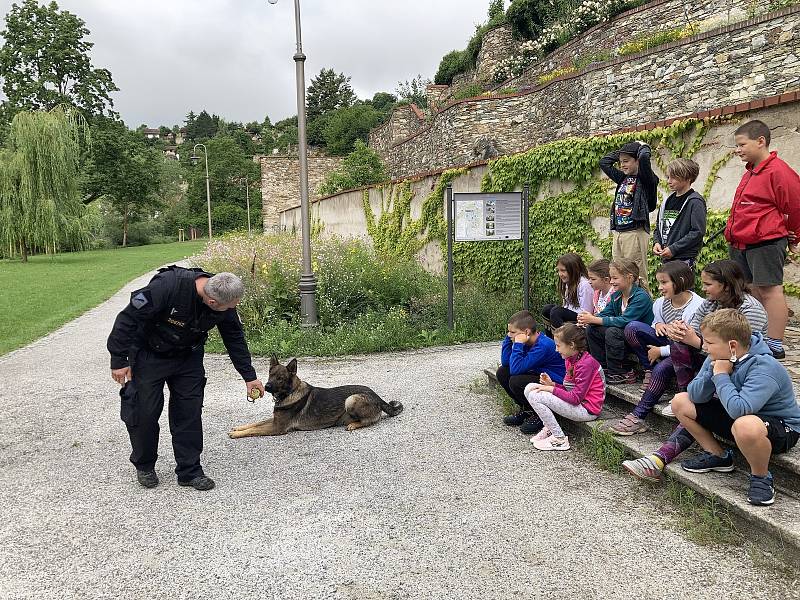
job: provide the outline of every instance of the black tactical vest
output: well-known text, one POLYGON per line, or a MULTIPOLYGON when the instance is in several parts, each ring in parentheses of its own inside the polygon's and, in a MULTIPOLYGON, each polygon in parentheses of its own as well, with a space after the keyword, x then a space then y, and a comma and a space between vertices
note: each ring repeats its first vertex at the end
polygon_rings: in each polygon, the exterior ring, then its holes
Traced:
POLYGON ((176 284, 169 296, 168 307, 163 314, 146 326, 145 334, 149 348, 158 354, 173 355, 186 353, 203 345, 209 334, 198 327, 200 317, 195 282, 199 274, 211 277, 211 275, 198 268, 186 269, 172 265, 158 270, 159 274, 170 270, 175 274, 176 284))

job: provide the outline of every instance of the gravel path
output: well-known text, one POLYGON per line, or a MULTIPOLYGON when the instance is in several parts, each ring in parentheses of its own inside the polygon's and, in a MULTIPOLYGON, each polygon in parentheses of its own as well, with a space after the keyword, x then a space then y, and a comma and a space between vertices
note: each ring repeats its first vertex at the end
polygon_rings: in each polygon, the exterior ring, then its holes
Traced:
MULTIPOLYGON (((558 598, 788 598, 798 593, 788 582, 757 570, 743 549, 698 547, 659 521, 659 508, 641 496, 634 481, 600 471, 578 453, 536 453, 519 433, 500 424, 500 410, 490 398, 469 392, 468 385, 497 354, 494 344, 331 360, 302 359, 299 375, 318 386, 360 382, 374 387, 386 399, 402 399, 407 410, 401 415, 352 434, 341 429, 289 434, 282 437, 229 440, 225 433, 233 425, 259 418, 272 410, 270 401, 245 402, 243 384, 225 356, 205 359, 210 380, 205 403, 205 471, 217 480, 217 489, 204 493, 176 486, 168 435, 162 435, 161 486, 147 491, 134 482, 126 433, 118 417, 117 388, 109 376, 105 339, 117 312, 146 277, 136 280, 109 301, 34 344, 0 358, 0 598, 228 598, 453 599, 558 598)), ((265 362, 258 360, 255 368, 264 375, 265 362)))

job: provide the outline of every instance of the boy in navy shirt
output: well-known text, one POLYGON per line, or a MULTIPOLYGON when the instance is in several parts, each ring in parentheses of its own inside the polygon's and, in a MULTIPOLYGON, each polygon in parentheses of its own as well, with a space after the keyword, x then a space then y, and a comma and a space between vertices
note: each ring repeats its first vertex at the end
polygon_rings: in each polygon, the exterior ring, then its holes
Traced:
POLYGON ((565 375, 565 366, 563 358, 558 354, 553 339, 539 333, 536 321, 529 311, 519 311, 509 319, 507 335, 502 342, 501 355, 501 364, 496 373, 498 382, 521 409, 515 414, 504 418, 505 425, 520 427, 521 431, 527 435, 535 434, 543 427, 542 422, 533 411, 524 395, 524 388, 530 383, 538 383, 541 373, 547 373, 554 382, 562 383, 565 375))

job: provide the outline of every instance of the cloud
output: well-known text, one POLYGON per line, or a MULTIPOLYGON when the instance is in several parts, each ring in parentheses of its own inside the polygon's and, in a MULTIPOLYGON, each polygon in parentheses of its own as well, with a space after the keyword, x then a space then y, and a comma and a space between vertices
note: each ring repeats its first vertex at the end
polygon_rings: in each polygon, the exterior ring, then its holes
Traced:
MULTIPOLYGON (((75 13, 86 22, 93 43, 92 60, 96 67, 109 68, 120 91, 114 95, 115 106, 130 127, 181 124, 189 110, 207 110, 232 121, 261 121, 267 114, 274 122, 296 112, 294 11, 293 0, 279 0, 275 6, 264 0, 58 0, 59 8, 75 13)), ((409 79, 419 73, 432 79, 442 55, 455 48, 464 48, 477 23, 485 20, 489 0, 407 0, 400 2, 373 0, 301 0, 302 39, 307 61, 305 67, 306 83, 324 67, 352 76, 351 83, 360 98, 370 97, 377 91, 393 92, 398 81, 409 79)), ((10 0, 0 0, 0 10, 4 16, 12 6, 10 0)))

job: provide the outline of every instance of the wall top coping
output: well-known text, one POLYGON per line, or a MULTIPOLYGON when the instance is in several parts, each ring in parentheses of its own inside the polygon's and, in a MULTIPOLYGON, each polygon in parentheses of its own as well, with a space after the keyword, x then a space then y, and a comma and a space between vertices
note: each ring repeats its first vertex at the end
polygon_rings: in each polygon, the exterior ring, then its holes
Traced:
MULTIPOLYGON (((577 78, 594 71, 616 65, 634 61, 649 55, 657 54, 676 47, 693 44, 700 41, 746 29, 762 23, 777 19, 795 13, 800 13, 800 5, 794 5, 750 19, 727 25, 658 46, 633 54, 587 65, 582 70, 558 76, 543 84, 525 88, 519 92, 467 98, 453 101, 442 107, 436 114, 438 116, 451 109, 461 104, 474 103, 525 96, 539 91, 559 82, 577 78)), ((407 137, 391 144, 388 148, 395 148, 423 134, 434 125, 430 122, 427 126, 407 137)), ((493 89, 501 89, 518 78, 513 78, 496 85, 493 89)), ((670 0, 655 0, 653 1, 666 2, 670 0)))
MULTIPOLYGON (((659 127, 666 127, 679 120, 694 119, 702 119, 737 114, 780 105, 800 102, 800 87, 797 90, 746 102, 713 109, 695 112, 609 132, 600 133, 590 137, 595 137, 655 129, 659 127)), ((411 176, 398 178, 379 183, 346 190, 312 200, 312 204, 324 200, 348 193, 399 183, 404 181, 415 182, 428 177, 439 175, 445 171, 464 168, 469 169, 489 164, 493 159, 476 161, 471 163, 441 168, 419 173, 411 176)), ((536 146, 532 146, 522 151, 504 156, 513 156, 525 153, 536 146)), ((299 204, 282 210, 281 213, 299 208, 299 204)))

